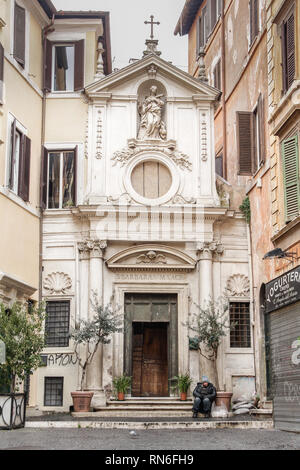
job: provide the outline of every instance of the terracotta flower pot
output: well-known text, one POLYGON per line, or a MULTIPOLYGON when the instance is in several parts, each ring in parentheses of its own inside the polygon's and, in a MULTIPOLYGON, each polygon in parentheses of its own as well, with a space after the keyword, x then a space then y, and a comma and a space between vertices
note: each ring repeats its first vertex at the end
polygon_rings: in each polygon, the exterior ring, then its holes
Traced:
POLYGON ((118 400, 120 401, 124 401, 125 398, 125 394, 122 392, 118 392, 118 400))
POLYGON ((180 400, 182 401, 186 401, 187 399, 187 392, 181 392, 180 395, 180 400))
POLYGON ((222 404, 226 406, 227 411, 230 411, 231 404, 231 400, 233 393, 229 392, 219 391, 217 391, 215 403, 216 406, 221 406, 222 404))
POLYGON ((76 392, 72 392, 71 395, 73 400, 73 404, 74 412, 89 412, 90 410, 90 406, 92 398, 94 394, 93 392, 77 391, 76 392))

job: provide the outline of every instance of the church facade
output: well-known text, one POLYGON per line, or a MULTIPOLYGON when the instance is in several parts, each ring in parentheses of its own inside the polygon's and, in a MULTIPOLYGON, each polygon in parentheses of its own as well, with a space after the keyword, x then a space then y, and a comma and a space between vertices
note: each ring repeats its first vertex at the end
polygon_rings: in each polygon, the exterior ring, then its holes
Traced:
MULTIPOLYGON (((243 214, 231 208, 225 180, 216 180, 214 146, 214 110, 220 91, 182 71, 160 57, 156 41, 149 40, 143 58, 118 71, 106 76, 100 73, 85 89, 81 115, 85 113, 85 126, 79 126, 75 107, 70 126, 63 130, 46 131, 44 177, 45 210, 43 217, 43 298, 47 304, 47 342, 43 354, 45 365, 34 374, 35 392, 30 404, 42 410, 68 410, 72 403, 70 393, 78 388, 79 368, 74 358, 74 349, 67 332, 80 321, 94 316, 91 300, 95 294, 102 305, 110 304, 123 316, 123 331, 113 335, 110 343, 103 346, 97 353, 87 375, 85 388, 94 392, 92 407, 103 407, 112 393, 112 379, 124 373, 132 377, 131 396, 171 396, 170 379, 176 375, 189 372, 195 384, 203 374, 211 376, 209 365, 199 359, 198 352, 193 348, 187 324, 198 305, 225 295, 230 303, 228 318, 236 327, 222 341, 218 361, 220 387, 237 395, 255 392, 255 380, 253 334, 247 227, 243 214), (72 125, 80 138, 72 137, 72 125)), ((59 104, 52 100, 49 118, 57 114, 59 120, 59 104)))

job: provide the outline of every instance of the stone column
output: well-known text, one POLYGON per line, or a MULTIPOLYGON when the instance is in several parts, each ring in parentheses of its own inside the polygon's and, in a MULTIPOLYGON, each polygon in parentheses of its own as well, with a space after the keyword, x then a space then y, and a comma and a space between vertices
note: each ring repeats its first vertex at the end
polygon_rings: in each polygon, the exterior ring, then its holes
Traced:
MULTIPOLYGON (((79 290, 80 288, 79 299, 80 304, 79 313, 79 320, 88 320, 89 312, 89 269, 90 251, 87 245, 87 241, 78 243, 79 258, 80 266, 79 273, 80 279, 79 290)), ((80 386, 80 376, 81 368, 78 371, 78 390, 80 386)), ((81 348, 81 351, 82 359, 86 352, 82 350, 84 348, 81 348)))
MULTIPOLYGON (((209 300, 214 300, 213 283, 213 255, 216 253, 221 254, 223 251, 222 245, 217 242, 203 242, 197 245, 198 251, 200 284, 200 305, 203 309, 209 300)), ((215 381, 213 363, 201 356, 199 358, 200 380, 203 375, 208 376, 211 381, 215 381)), ((204 348, 201 349, 206 356, 206 352, 204 348)))
MULTIPOLYGON (((103 305, 103 257, 104 251, 107 245, 106 241, 96 240, 89 240, 88 245, 90 252, 89 279, 89 318, 92 319, 95 313, 92 306, 92 301, 95 296, 99 305, 103 305)), ((94 392, 94 395, 92 401, 91 406, 95 408, 107 405, 106 402, 103 386, 103 345, 100 344, 91 364, 88 369, 87 376, 87 389, 94 392)))

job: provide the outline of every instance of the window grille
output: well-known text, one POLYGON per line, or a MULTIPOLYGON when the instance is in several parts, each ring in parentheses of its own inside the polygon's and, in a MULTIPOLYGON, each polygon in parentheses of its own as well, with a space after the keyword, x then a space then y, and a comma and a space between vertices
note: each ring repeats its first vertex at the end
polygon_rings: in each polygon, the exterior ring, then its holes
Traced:
POLYGON ((250 348, 251 346, 250 316, 250 304, 247 302, 236 302, 234 303, 230 303, 230 347, 235 348, 250 348))
POLYGON ((44 406, 63 406, 63 382, 64 378, 62 377, 45 377, 44 388, 44 406))
POLYGON ((45 347, 64 347, 69 346, 69 332, 70 310, 70 301, 47 301, 46 311, 45 336, 45 347))

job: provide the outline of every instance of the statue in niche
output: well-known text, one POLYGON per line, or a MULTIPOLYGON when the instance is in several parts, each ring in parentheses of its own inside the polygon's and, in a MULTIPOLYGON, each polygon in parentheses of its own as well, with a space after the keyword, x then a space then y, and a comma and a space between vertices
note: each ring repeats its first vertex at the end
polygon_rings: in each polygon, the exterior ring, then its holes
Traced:
POLYGON ((141 116, 141 121, 138 135, 138 139, 160 139, 165 140, 167 136, 166 126, 162 119, 162 109, 165 103, 161 98, 165 95, 157 95, 157 86, 151 86, 150 91, 150 96, 146 97, 144 101, 138 105, 138 110, 141 116))

